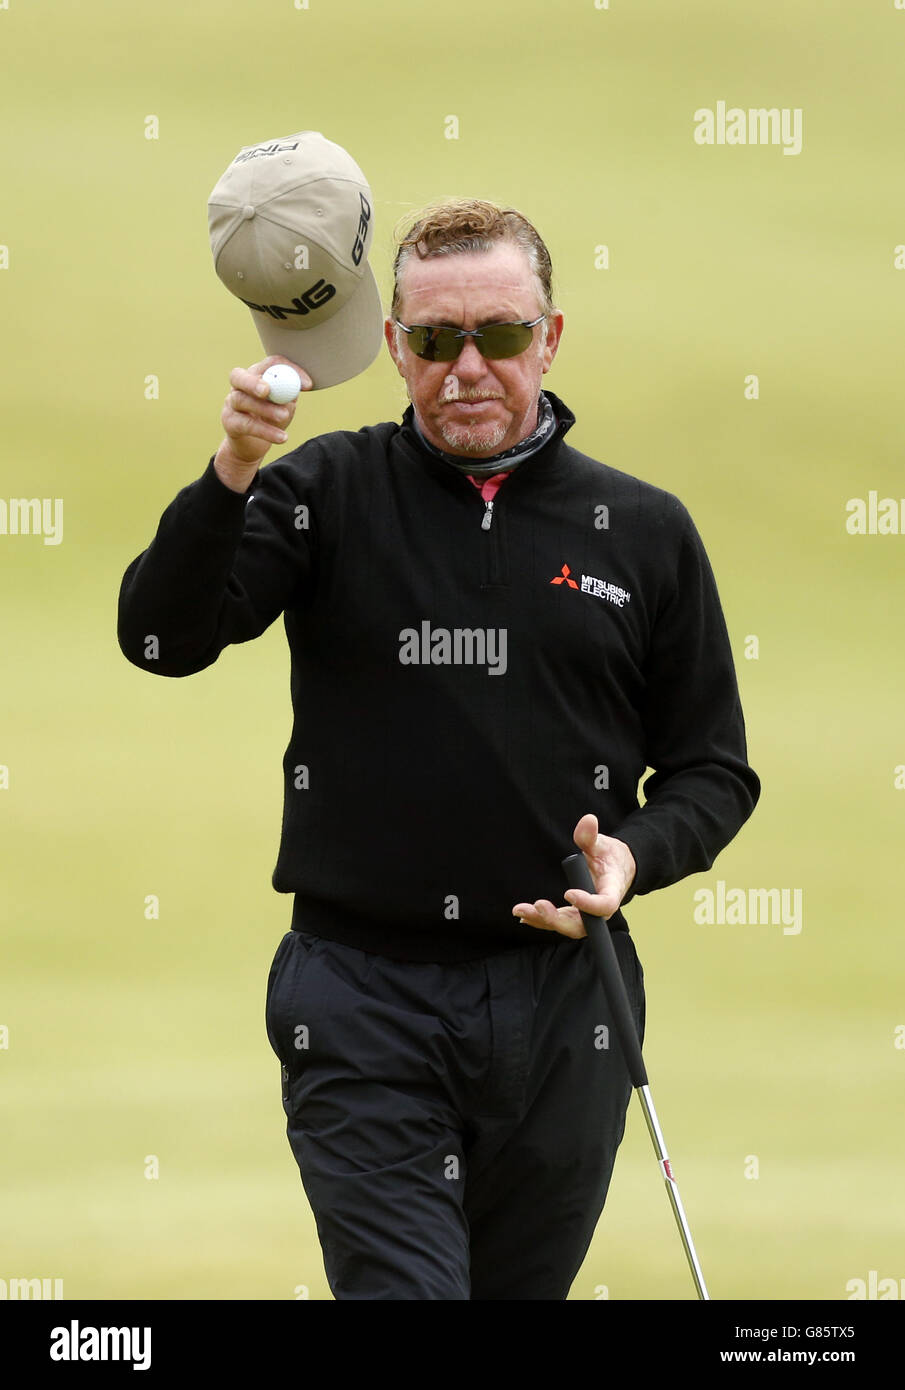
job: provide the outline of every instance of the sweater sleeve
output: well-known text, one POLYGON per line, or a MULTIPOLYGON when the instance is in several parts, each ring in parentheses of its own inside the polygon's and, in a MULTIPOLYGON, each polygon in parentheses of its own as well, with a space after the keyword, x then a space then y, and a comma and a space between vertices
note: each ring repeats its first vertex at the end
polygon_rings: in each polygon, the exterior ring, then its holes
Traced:
POLYGON ((627 843, 636 861, 636 876, 624 901, 672 884, 692 873, 706 871, 752 813, 760 794, 760 779, 748 764, 745 727, 728 633, 710 563, 690 515, 680 501, 669 494, 669 505, 680 528, 674 574, 669 575, 653 626, 645 672, 646 684, 642 713, 650 775, 642 786, 645 804, 631 813, 611 835, 627 843))
POLYGON ((287 470, 275 464, 257 474, 244 495, 229 489, 217 476, 212 456, 202 476, 181 490, 163 513, 151 545, 126 568, 119 592, 117 636, 122 653, 137 667, 162 676, 182 677, 210 667, 227 644, 247 642, 264 632, 287 605, 302 598, 313 574, 311 530, 298 529, 299 499, 289 484, 287 470))

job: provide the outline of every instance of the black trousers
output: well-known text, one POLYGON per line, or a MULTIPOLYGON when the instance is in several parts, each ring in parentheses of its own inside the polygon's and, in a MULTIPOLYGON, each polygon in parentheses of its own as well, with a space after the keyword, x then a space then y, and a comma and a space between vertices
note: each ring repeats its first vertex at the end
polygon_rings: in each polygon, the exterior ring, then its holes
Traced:
MULTIPOLYGON (((336 1300, 564 1300, 584 1259, 605 1201, 632 1088, 586 940, 575 941, 553 932, 542 945, 453 964, 398 961, 297 931, 289 931, 278 945, 267 984, 266 1021, 270 1043, 281 1063, 287 1134, 316 1223, 328 1282, 336 1300)), ((612 935, 640 1034, 644 1028, 643 974, 630 934, 619 930, 612 935)))

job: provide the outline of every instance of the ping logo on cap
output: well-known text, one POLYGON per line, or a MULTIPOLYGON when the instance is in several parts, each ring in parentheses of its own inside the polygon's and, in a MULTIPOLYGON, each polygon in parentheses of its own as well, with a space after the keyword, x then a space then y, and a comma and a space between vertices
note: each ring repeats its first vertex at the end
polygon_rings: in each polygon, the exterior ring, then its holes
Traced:
POLYGON ((251 148, 244 150, 234 159, 233 164, 239 164, 257 158, 295 150, 299 147, 299 141, 293 142, 272 142, 268 144, 251 148))
POLYGON ((273 304, 259 304, 243 299, 241 302, 254 311, 265 313, 276 319, 284 319, 291 315, 305 315, 332 299, 336 292, 335 286, 321 279, 299 296, 293 298, 291 308, 273 304))

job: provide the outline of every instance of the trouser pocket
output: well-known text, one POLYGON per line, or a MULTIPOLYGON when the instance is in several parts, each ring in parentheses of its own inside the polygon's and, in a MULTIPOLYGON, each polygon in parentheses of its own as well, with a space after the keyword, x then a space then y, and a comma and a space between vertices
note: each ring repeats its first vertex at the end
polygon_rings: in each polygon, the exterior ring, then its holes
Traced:
POLYGON ((268 977, 265 1004, 265 1024, 271 1048, 283 1066, 284 1093, 287 1086, 287 1066, 295 1052, 306 1044, 305 1006, 301 987, 311 962, 320 944, 320 938, 308 932, 288 931, 278 945, 268 977))

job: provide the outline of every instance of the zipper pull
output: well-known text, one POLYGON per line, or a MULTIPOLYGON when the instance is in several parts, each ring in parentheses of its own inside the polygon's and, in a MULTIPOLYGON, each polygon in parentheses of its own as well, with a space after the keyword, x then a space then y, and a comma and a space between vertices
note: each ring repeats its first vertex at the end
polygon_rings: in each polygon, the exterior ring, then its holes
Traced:
POLYGON ((482 521, 481 526, 485 531, 490 529, 492 521, 493 506, 494 506, 493 500, 485 500, 485 512, 482 521))

